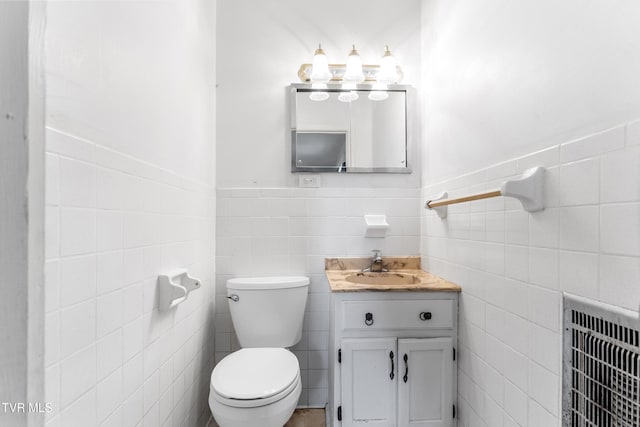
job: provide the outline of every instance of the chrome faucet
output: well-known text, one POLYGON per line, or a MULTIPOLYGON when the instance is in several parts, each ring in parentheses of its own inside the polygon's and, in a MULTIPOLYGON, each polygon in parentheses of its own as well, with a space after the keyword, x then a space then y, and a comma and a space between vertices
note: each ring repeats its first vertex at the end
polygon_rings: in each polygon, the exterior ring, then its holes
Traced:
POLYGON ((382 260, 383 262, 382 256, 380 250, 374 249, 372 251, 373 255, 371 259, 370 266, 361 270, 364 272, 386 272, 389 270, 383 267, 382 260))

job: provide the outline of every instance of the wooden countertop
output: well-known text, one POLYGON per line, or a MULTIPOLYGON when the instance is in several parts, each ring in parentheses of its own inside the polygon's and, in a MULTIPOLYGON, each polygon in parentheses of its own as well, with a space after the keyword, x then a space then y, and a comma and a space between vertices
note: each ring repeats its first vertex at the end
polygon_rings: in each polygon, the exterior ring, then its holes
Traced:
POLYGON ((366 282, 367 280, 362 273, 362 269, 368 267, 370 263, 370 258, 326 258, 325 263, 325 273, 332 292, 384 291, 455 292, 460 292, 461 288, 457 285, 420 269, 420 257, 383 257, 383 267, 390 271, 383 273, 373 273, 375 278, 372 282, 377 281, 381 282, 390 281, 402 282, 404 278, 416 283, 381 284, 365 283, 354 283, 346 278, 350 276, 360 276, 355 278, 366 282))

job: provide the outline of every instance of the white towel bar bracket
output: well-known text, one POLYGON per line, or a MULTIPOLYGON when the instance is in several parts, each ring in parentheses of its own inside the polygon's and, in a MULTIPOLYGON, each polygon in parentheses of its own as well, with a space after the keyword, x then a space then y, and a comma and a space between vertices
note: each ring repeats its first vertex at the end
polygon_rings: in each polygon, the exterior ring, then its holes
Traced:
POLYGON ((448 192, 444 191, 431 198, 432 200, 427 201, 424 208, 430 209, 435 211, 439 217, 443 219, 447 217, 448 213, 448 206, 447 204, 440 206, 435 207, 431 207, 429 203, 439 201, 448 198, 448 192))

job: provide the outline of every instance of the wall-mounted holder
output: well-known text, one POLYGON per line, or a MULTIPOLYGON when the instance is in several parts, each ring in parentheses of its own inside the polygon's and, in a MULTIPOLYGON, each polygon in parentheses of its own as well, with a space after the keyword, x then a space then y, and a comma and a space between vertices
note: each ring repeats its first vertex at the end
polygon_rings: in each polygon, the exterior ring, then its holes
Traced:
POLYGON ((448 211, 448 205, 436 206, 432 207, 433 202, 434 202, 448 198, 448 192, 444 191, 432 197, 432 200, 427 201, 424 208, 433 210, 437 213, 439 217, 443 219, 447 217, 448 211))
POLYGON ((189 276, 186 269, 177 270, 158 276, 159 304, 159 309, 163 311, 168 310, 172 308, 186 300, 189 293, 202 285, 200 280, 189 276))
POLYGON ((389 227, 389 225, 386 220, 386 215, 365 215, 365 220, 366 228, 365 237, 382 238, 386 236, 386 233, 389 227))
POLYGON ((504 182, 500 190, 496 190, 479 194, 453 199, 446 199, 448 194, 445 192, 439 194, 425 204, 425 208, 434 210, 443 219, 447 217, 448 205, 501 196, 506 197, 512 197, 518 199, 521 203, 524 209, 529 212, 536 212, 544 209, 543 194, 544 196, 544 175, 545 169, 539 166, 528 170, 520 177, 510 180, 504 182))

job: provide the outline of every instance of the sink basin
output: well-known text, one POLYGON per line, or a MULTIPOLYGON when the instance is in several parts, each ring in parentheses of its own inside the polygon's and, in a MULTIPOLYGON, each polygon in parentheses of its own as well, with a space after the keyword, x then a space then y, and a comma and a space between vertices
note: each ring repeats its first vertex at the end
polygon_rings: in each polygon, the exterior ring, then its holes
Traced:
POLYGON ((345 280, 352 283, 359 284, 388 286, 414 284, 420 283, 419 279, 416 275, 396 272, 361 272, 346 277, 345 280))

